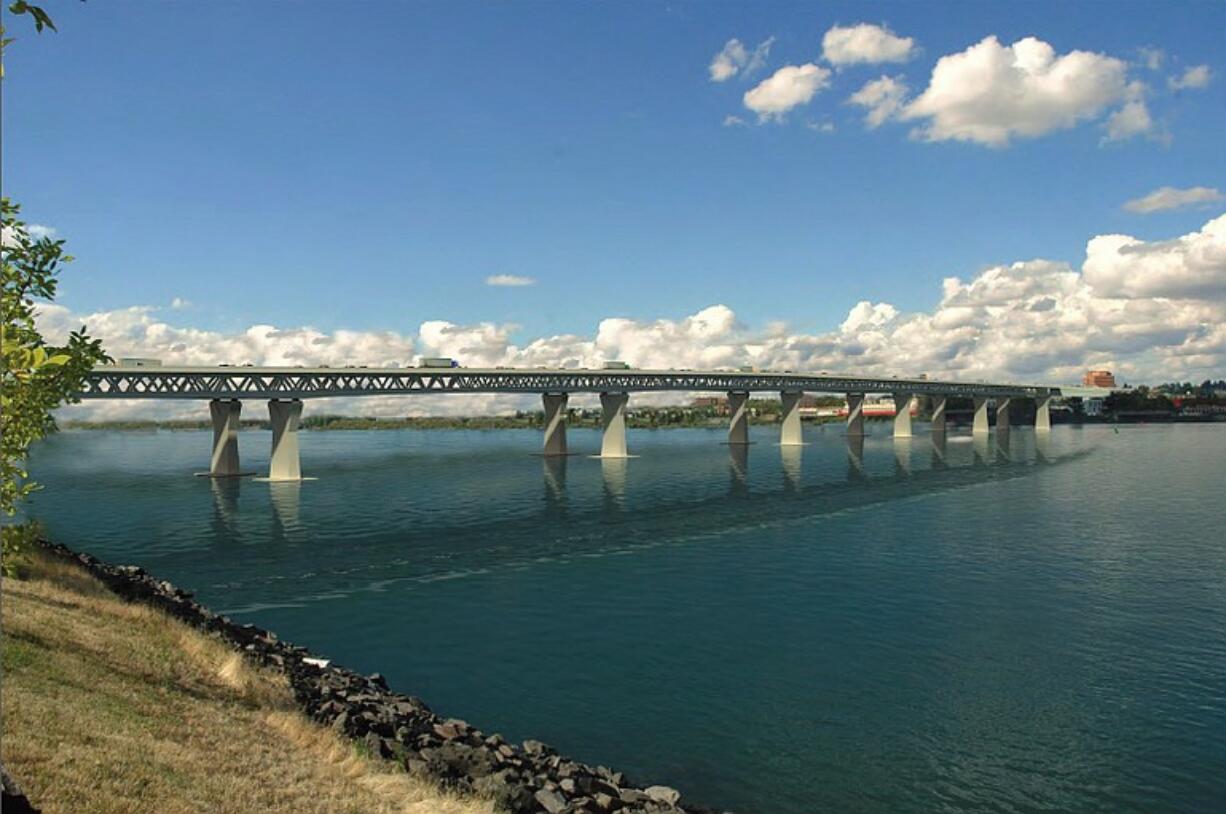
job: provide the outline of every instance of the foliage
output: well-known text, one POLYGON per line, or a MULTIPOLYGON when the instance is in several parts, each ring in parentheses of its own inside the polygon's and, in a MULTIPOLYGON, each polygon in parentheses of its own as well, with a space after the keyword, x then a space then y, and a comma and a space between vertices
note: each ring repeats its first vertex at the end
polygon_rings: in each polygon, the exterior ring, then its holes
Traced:
MULTIPOLYGON (((29 15, 35 24, 36 31, 40 33, 47 28, 56 31, 56 27, 47 13, 40 6, 32 5, 23 0, 16 0, 10 3, 8 10, 14 16, 29 15)), ((13 38, 6 38, 4 26, 0 23, 0 54, 12 42, 13 38)), ((4 71, 2 63, 0 63, 0 77, 4 77, 4 71)))
MULTIPOLYGON (((20 207, 6 198, 0 200, 2 277, 2 296, 0 300, 0 451, 0 511, 9 517, 15 514, 20 500, 39 487, 28 479, 25 464, 30 444, 56 429, 51 411, 59 405, 75 401, 85 376, 96 363, 109 360, 98 341, 90 339, 83 328, 70 334, 66 345, 50 345, 38 331, 35 320, 37 302, 54 300, 61 266, 73 259, 64 253, 64 241, 45 236, 34 238, 19 217, 20 207)), ((12 554, 23 536, 13 528, 4 528, 4 553, 12 554)))

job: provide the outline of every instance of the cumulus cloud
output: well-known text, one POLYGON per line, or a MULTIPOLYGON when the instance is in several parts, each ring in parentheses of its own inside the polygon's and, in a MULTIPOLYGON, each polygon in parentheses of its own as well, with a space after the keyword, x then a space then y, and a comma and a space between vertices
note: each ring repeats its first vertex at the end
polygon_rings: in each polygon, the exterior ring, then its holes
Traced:
POLYGON ((823 37, 823 56, 828 63, 838 66, 909 61, 916 53, 915 41, 909 37, 899 37, 885 27, 866 23, 850 26, 832 26, 823 37))
POLYGON ((962 52, 941 57, 934 68, 927 88, 901 113, 901 119, 921 121, 913 135, 929 141, 960 140, 1001 148, 1015 138, 1032 138, 1097 117, 1113 105, 1124 102, 1134 105, 1116 127, 1120 133, 1137 131, 1145 104, 1136 96, 1137 86, 1128 84, 1126 63, 1113 57, 1081 50, 1058 56, 1051 45, 1031 36, 1007 46, 991 35, 962 52))
POLYGON ((818 91, 829 85, 831 71, 812 63, 796 66, 785 66, 744 94, 743 100, 745 107, 757 114, 760 122, 772 120, 780 121, 794 108, 808 103, 818 91))
POLYGON ((1129 101, 1122 107, 1110 115, 1104 125, 1106 133, 1104 141, 1120 141, 1129 139, 1139 135, 1154 134, 1154 122, 1143 99, 1136 98, 1129 101))
POLYGON ((734 127, 747 125, 747 123, 742 117, 730 114, 723 119, 723 127, 734 127))
POLYGON ((1164 186, 1142 197, 1130 200, 1123 205, 1123 209, 1132 212, 1144 214, 1214 203, 1224 200, 1222 193, 1215 188, 1200 186, 1181 189, 1169 186, 1164 186))
POLYGON ((192 303, 187 299, 179 297, 176 297, 172 299, 170 306, 172 310, 183 310, 191 307, 192 303))
POLYGON ((53 238, 56 234, 56 228, 36 223, 26 225, 26 230, 28 235, 35 240, 39 240, 43 238, 53 238))
MULTIPOLYGON (((642 368, 733 368, 748 364, 768 369, 851 371, 869 374, 1072 383, 1089 367, 1107 367, 1129 381, 1217 378, 1226 370, 1226 214, 1194 232, 1168 240, 1147 242, 1125 235, 1100 235, 1089 240, 1081 269, 1061 260, 1034 259, 992 266, 967 279, 952 276, 943 281, 938 304, 930 311, 907 314, 888 302, 861 301, 853 305, 839 325, 818 334, 795 331, 781 322, 755 328, 741 324, 732 308, 719 303, 678 319, 640 320, 615 316, 601 320, 591 335, 558 334, 516 343, 517 325, 487 323, 463 325, 443 320, 424 321, 415 333, 318 330, 257 325, 240 332, 226 333, 171 325, 151 306, 79 315, 55 304, 41 307, 38 325, 54 340, 85 323, 114 356, 156 357, 168 364, 346 365, 403 366, 426 356, 452 356, 466 366, 595 367, 614 358, 642 368)), ((379 415, 483 413, 536 408, 540 403, 531 397, 492 395, 476 397, 389 397, 312 402, 311 411, 379 415)), ((118 418, 136 415, 201 416, 200 405, 118 401, 91 403, 67 409, 69 418, 118 418)), ((684 393, 656 397, 635 396, 635 403, 661 403, 685 398, 684 393)))
POLYGON ((487 286, 502 287, 521 287, 534 285, 536 282, 535 278, 508 274, 498 274, 485 277, 485 282, 487 286))
POLYGON ((865 116, 865 123, 870 129, 874 129, 890 119, 895 117, 902 108, 908 91, 907 87, 900 77, 883 76, 878 79, 867 82, 861 89, 848 98, 848 103, 862 107, 868 111, 865 116))
POLYGON ((739 74, 750 75, 761 69, 765 64, 775 40, 773 36, 760 43, 750 52, 739 39, 731 38, 712 60, 708 67, 710 82, 724 82, 739 74))
POLYGON ((1127 235, 1103 235, 1093 238, 1088 245, 1084 272, 1086 281, 1101 295, 1122 298, 1169 298, 1174 299, 1221 298, 1226 302, 1226 214, 1207 223, 1202 230, 1168 241, 1146 242, 1127 235))
POLYGON ((1207 64, 1187 68, 1182 75, 1168 77, 1168 85, 1172 90, 1195 89, 1202 89, 1208 86, 1211 78, 1211 70, 1207 64))

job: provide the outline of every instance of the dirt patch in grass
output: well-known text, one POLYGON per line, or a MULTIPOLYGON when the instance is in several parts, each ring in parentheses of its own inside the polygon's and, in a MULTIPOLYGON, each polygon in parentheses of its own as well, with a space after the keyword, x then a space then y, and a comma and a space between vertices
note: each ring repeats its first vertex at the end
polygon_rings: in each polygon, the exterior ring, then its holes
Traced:
POLYGON ((154 812, 160 814, 278 812, 479 814, 494 810, 487 801, 454 797, 404 772, 398 765, 362 756, 353 744, 296 712, 285 678, 253 667, 229 647, 147 607, 123 602, 76 566, 34 551, 25 580, 3 579, 0 607, 4 762, 34 804, 47 812, 119 813, 154 812))

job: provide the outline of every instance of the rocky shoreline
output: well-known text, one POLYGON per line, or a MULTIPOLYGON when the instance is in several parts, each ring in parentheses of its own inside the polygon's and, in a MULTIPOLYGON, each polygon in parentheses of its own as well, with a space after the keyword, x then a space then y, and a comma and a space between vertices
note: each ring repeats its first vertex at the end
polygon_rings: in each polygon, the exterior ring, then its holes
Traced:
POLYGON ((638 786, 621 773, 602 766, 591 766, 566 758, 539 741, 527 740, 521 745, 511 744, 497 734, 487 735, 462 720, 441 718, 418 698, 394 693, 378 673, 366 676, 336 665, 306 649, 280 640, 273 633, 254 626, 237 624, 195 602, 190 594, 133 566, 116 566, 44 539, 40 544, 53 554, 78 564, 122 598, 149 604, 193 627, 218 636, 258 664, 286 674, 297 702, 307 716, 362 744, 373 755, 401 762, 410 773, 429 779, 447 788, 491 797, 501 809, 516 814, 604 814, 608 812, 714 814, 714 810, 684 801, 677 790, 662 785, 638 786))

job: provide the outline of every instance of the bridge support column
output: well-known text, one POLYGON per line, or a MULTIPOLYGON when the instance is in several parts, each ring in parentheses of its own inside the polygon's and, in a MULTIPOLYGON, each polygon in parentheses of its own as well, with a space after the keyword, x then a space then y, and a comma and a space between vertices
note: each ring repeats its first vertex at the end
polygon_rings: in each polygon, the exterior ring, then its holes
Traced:
POLYGON ((989 430, 989 423, 987 409, 987 401, 986 397, 976 396, 973 399, 974 408, 973 429, 973 434, 986 434, 989 430))
POLYGON ((303 406, 303 401, 296 399, 290 400, 270 400, 268 404, 272 434, 272 446, 268 479, 272 481, 300 481, 302 477, 301 473, 298 436, 303 406))
POLYGON ((567 455, 566 423, 566 413, 568 401, 568 393, 546 393, 542 396, 544 408, 544 435, 543 454, 548 456, 567 455))
POLYGON ((238 438, 242 403, 238 400, 229 400, 215 399, 210 401, 210 413, 213 430, 213 444, 209 475, 213 477, 229 477, 241 475, 238 445, 238 438))
POLYGON ((1050 407, 1052 396, 1041 396, 1035 399, 1036 407, 1035 427, 1036 431, 1049 431, 1051 428, 1051 420, 1050 407))
POLYGON ((785 392, 781 392, 781 427, 780 444, 786 446, 796 446, 803 444, 801 418, 799 409, 802 396, 801 392, 785 392))
POLYGON ((728 393, 728 402, 730 414, 730 421, 728 439, 728 443, 734 445, 745 445, 749 444, 747 403, 750 393, 743 391, 733 391, 728 393))
POLYGON ((942 434, 946 432, 946 418, 947 396, 932 396, 932 409, 931 432, 935 434, 942 434))
POLYGON ((1011 398, 997 398, 996 403, 996 427, 997 431, 1007 433, 1010 428, 1009 414, 1011 398))
POLYGON ((864 433, 864 418, 863 411, 864 393, 847 393, 847 400, 848 410, 846 424, 846 435, 862 437, 864 433))
POLYGON ((628 394, 624 392, 600 393, 602 412, 602 441, 600 458, 628 458, 626 440, 625 417, 628 394))
POLYGON ((894 438, 912 438, 912 420, 911 411, 916 397, 909 394, 894 394, 895 407, 894 426, 894 438))

